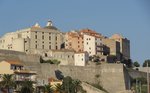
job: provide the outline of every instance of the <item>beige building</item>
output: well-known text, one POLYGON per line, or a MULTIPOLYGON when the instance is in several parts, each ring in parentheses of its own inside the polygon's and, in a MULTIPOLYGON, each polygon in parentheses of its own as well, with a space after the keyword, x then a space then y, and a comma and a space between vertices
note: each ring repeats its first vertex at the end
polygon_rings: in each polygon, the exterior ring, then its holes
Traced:
MULTIPOLYGON (((15 81, 17 82, 26 81, 24 80, 36 81, 36 72, 34 71, 32 71, 24 69, 24 67, 22 63, 18 61, 1 61, 0 64, 0 75, 2 78, 2 75, 7 74, 13 74, 14 76, 15 81)), ((1 81, 3 79, 1 78, 0 78, 1 81)))
POLYGON ((54 59, 58 59, 56 60, 60 61, 60 65, 74 65, 74 57, 75 51, 73 50, 62 49, 60 50, 48 50, 50 51, 46 52, 46 56, 42 58, 44 58, 45 60, 54 59))
POLYGON ((102 42, 104 46, 104 55, 108 55, 107 56, 109 55, 116 56, 118 61, 119 59, 120 61, 120 46, 119 42, 116 41, 108 38, 104 38, 106 39, 102 39, 102 42))
POLYGON ((37 23, 33 26, 29 28, 23 29, 20 30, 15 32, 11 32, 6 34, 0 38, 0 49, 12 50, 24 52, 29 53, 33 53, 40 54, 41 52, 53 49, 55 49, 55 50, 63 48, 64 37, 64 33, 60 32, 57 28, 53 26, 51 21, 48 21, 48 22, 45 28, 40 27, 38 23, 37 23))
POLYGON ((44 60, 46 60, 53 59, 51 60, 58 59, 56 60, 60 61, 60 65, 72 65, 81 66, 85 66, 89 59, 89 55, 88 52, 76 52, 73 50, 62 49, 60 50, 51 50, 47 52, 46 51, 46 56, 43 56, 44 60))
POLYGON ((130 59, 130 41, 126 38, 125 38, 122 36, 118 34, 113 34, 115 35, 111 35, 113 36, 109 38, 112 39, 120 43, 120 49, 121 57, 124 59, 130 59))
POLYGON ((74 54, 75 64, 75 66, 84 66, 88 63, 89 59, 89 54, 86 52, 78 52, 74 54))

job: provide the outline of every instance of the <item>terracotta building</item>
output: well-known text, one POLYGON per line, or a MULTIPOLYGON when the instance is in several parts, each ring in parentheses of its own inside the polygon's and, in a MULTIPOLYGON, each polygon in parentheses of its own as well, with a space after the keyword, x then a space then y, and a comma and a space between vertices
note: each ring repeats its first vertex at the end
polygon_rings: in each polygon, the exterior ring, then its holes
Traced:
POLYGON ((65 38, 65 48, 68 49, 72 49, 76 51, 77 52, 81 52, 86 51, 90 54, 88 55, 104 54, 101 52, 103 52, 102 43, 102 38, 104 38, 102 35, 92 30, 88 29, 84 29, 77 31, 73 31, 66 33, 65 38))
POLYGON ((68 49, 72 49, 76 51, 76 52, 83 51, 83 47, 84 49, 83 45, 84 41, 83 40, 83 36, 80 32, 76 31, 72 31, 67 33, 66 32, 65 39, 65 48, 68 49))

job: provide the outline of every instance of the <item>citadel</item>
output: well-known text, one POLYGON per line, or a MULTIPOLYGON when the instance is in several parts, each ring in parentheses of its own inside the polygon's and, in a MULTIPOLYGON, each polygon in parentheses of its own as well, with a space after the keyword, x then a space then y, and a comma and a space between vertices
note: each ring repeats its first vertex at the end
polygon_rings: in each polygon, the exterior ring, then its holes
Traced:
POLYGON ((115 34, 108 38, 109 37, 104 36, 101 34, 89 29, 74 30, 67 32, 62 32, 52 24, 52 21, 48 21, 47 25, 44 27, 39 27, 41 26, 37 23, 33 26, 29 28, 19 30, 15 32, 11 32, 4 35, 0 38, 0 49, 11 50, 22 52, 24 52, 27 54, 38 54, 47 59, 52 59, 50 58, 56 59, 56 58, 60 60, 62 65, 70 65, 85 66, 86 64, 89 60, 89 56, 93 56, 95 55, 99 56, 101 61, 106 62, 121 61, 119 60, 126 59, 130 59, 130 41, 126 38, 125 38, 118 34, 115 34), (114 59, 115 56, 115 61, 114 59))
MULTIPOLYGON (((52 21, 48 21, 46 26, 42 27, 37 23, 31 27, 8 33, 0 37, 0 75, 5 74, 16 74, 16 77, 19 81, 22 78, 29 78, 37 82, 37 86, 41 86, 48 83, 50 78, 57 78, 56 72, 61 72, 65 76, 70 76, 74 78, 78 79, 84 82, 94 83, 98 82, 95 80, 101 81, 102 86, 111 93, 132 93, 128 91, 131 87, 131 83, 129 74, 123 64, 120 64, 120 61, 125 60, 130 60, 130 40, 124 37, 119 34, 115 34, 110 37, 107 37, 93 30, 87 28, 78 30, 72 30, 68 32, 63 32, 53 25, 52 21), (52 65, 46 62, 50 60, 56 60, 60 62, 57 64, 53 63, 52 65), (28 72, 24 73, 22 72, 28 70, 28 72), (102 77, 97 78, 98 75, 102 77)), ((94 88, 95 92, 90 93, 105 93, 103 92, 97 92, 94 88)), ((91 92, 86 92, 89 93, 91 92)), ((87 85, 86 86, 87 89, 87 85)))

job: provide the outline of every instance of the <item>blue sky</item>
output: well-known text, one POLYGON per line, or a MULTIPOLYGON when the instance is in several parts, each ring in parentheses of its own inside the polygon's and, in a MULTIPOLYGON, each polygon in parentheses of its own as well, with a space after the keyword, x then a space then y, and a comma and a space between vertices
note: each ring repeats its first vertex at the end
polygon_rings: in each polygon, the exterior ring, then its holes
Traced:
POLYGON ((33 25, 37 22, 42 26, 45 26, 48 19, 51 19, 56 27, 65 32, 70 30, 75 29, 89 28, 94 30, 107 36, 110 36, 115 33, 119 33, 126 37, 130 39, 131 45, 131 57, 134 61, 138 61, 142 64, 145 59, 150 59, 150 4, 150 0, 0 0, 0 36, 8 32, 15 31, 24 28, 29 27, 33 25))

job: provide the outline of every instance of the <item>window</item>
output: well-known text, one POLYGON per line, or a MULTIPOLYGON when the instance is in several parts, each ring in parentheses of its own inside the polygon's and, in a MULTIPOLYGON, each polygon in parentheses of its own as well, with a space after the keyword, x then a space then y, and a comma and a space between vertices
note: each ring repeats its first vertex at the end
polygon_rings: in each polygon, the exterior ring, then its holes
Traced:
POLYGON ((35 35, 35 39, 37 39, 37 35, 35 35))
POLYGON ((42 39, 44 39, 44 35, 42 35, 42 39))
POLYGON ((79 44, 79 41, 78 42, 79 44))
POLYGON ((37 41, 34 42, 37 43, 37 41))
POLYGON ((57 40, 57 36, 56 35, 55 40, 57 40))
POLYGON ((56 45, 56 49, 57 51, 57 47, 56 45))
POLYGON ((88 41, 87 44, 88 46, 88 41))
POLYGON ((91 38, 88 39, 91 40, 91 38))
POLYGON ((37 43, 35 46, 36 50, 37 48, 37 43))
POLYGON ((49 36, 49 40, 51 40, 51 36, 49 36))
POLYGON ((41 42, 44 43, 44 42, 45 41, 41 42))
POLYGON ((44 49, 44 45, 42 45, 42 49, 44 49))
POLYGON ((41 33, 44 34, 44 32, 41 33))
POLYGON ((48 43, 51 44, 51 42, 48 43))
POLYGON ((51 45, 49 45, 49 49, 51 49, 51 45))
POLYGON ((14 70, 14 66, 12 64, 10 69, 13 70, 14 70))
POLYGON ((46 52, 45 55, 46 58, 48 56, 46 52))
POLYGON ((17 70, 17 68, 18 67, 14 66, 14 70, 17 70))

